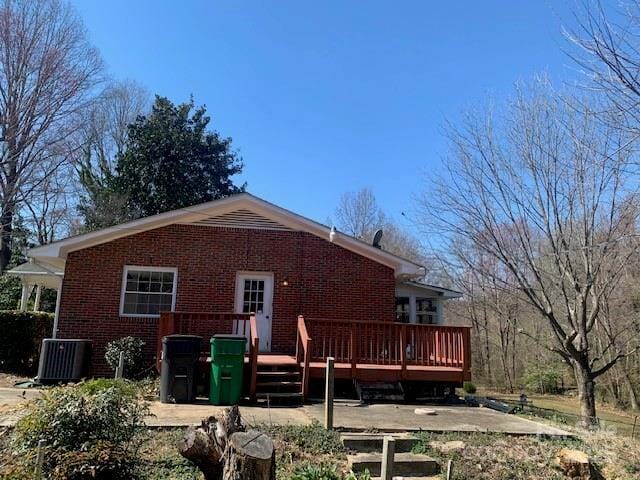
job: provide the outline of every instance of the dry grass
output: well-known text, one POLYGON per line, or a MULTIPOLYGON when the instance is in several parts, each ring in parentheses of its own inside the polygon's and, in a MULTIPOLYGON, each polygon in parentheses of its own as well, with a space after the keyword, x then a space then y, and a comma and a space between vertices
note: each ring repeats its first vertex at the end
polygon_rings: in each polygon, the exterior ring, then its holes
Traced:
POLYGON ((577 438, 549 439, 531 436, 512 436, 478 433, 470 434, 456 433, 440 434, 424 433, 419 435, 421 442, 415 451, 429 454, 440 460, 441 465, 446 465, 449 459, 454 460, 454 479, 495 480, 562 480, 567 478, 557 467, 556 458, 561 448, 570 448, 583 451, 591 457, 607 480, 640 480, 640 446, 629 444, 628 440, 615 435, 603 433, 586 433, 577 438), (462 452, 444 454, 428 446, 432 440, 462 440, 466 445, 462 452))

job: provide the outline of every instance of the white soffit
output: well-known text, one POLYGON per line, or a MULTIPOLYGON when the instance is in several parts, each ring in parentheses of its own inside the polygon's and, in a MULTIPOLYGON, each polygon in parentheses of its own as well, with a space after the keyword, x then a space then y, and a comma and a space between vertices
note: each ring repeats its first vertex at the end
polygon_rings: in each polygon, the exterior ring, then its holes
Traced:
POLYGON ((216 215, 190 222, 188 223, 192 225, 218 227, 258 229, 288 231, 293 231, 289 227, 279 222, 266 217, 248 209, 239 209, 224 214, 216 215))

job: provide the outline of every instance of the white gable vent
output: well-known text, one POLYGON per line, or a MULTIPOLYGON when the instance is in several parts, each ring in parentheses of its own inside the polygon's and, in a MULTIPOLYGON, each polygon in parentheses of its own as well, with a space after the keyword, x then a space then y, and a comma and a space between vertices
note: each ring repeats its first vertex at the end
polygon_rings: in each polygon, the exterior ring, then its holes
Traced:
POLYGON ((191 224, 196 225, 218 227, 247 228, 252 229, 285 230, 292 230, 292 229, 278 222, 265 217, 247 209, 240 209, 225 214, 214 216, 191 222, 191 224))

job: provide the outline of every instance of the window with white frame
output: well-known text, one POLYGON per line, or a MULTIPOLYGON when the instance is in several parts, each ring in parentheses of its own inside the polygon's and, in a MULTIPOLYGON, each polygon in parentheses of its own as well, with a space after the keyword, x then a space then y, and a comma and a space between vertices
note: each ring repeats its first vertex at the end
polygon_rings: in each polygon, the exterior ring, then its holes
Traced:
POLYGON ((174 310, 175 305, 177 270, 173 268, 126 266, 124 270, 121 303, 121 315, 128 316, 159 316, 160 312, 174 310))
POLYGON ((421 324, 433 324, 437 323, 436 316, 437 310, 434 304, 432 299, 424 298, 416 298, 416 323, 421 324))

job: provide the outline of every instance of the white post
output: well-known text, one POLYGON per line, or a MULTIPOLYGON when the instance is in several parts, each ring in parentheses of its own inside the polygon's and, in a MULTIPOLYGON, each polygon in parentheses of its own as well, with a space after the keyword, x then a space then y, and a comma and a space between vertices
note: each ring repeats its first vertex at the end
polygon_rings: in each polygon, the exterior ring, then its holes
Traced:
POLYGON ((59 312, 61 299, 62 283, 62 279, 60 279, 60 284, 58 285, 57 292, 54 319, 52 337, 53 339, 57 338, 59 312))
POLYGON ((325 403, 325 429, 329 430, 333 430, 333 411, 334 389, 334 357, 328 357, 326 367, 325 403))
POLYGON ((394 465, 395 447, 395 439, 389 436, 385 436, 383 442, 382 464, 381 469, 381 480, 392 480, 393 476, 394 465))
POLYGON ((27 309, 27 305, 30 292, 30 285, 23 283, 22 285, 22 289, 20 303, 20 311, 26 311, 27 309))
POLYGON ((40 308, 42 289, 41 285, 37 285, 36 288, 36 293, 34 305, 34 311, 38 311, 41 309, 40 308))

